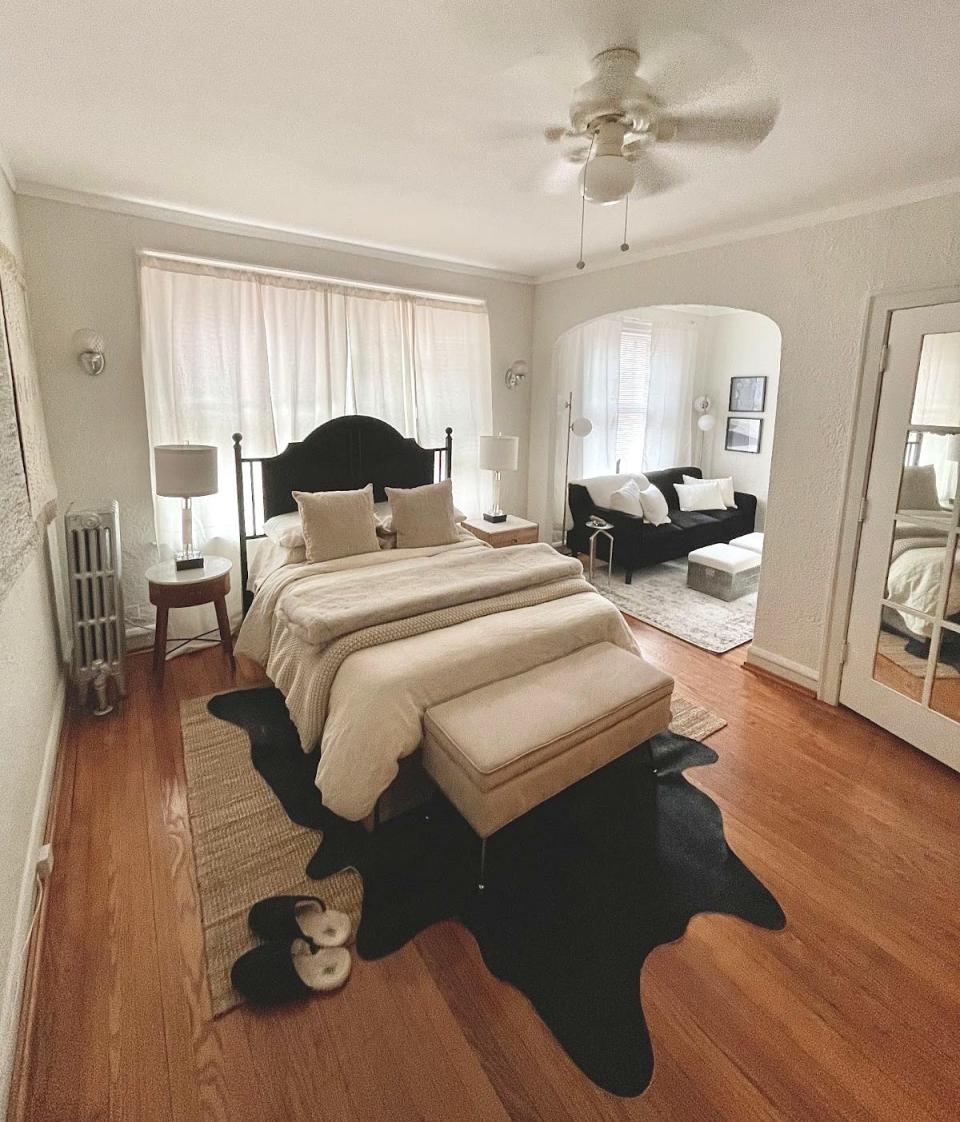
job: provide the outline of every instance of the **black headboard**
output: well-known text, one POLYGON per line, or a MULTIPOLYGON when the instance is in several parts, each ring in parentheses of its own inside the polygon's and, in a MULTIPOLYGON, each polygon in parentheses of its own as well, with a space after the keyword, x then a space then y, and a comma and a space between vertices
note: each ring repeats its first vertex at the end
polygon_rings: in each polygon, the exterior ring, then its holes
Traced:
POLYGON ((248 588, 247 540, 263 537, 262 520, 298 509, 291 491, 298 490, 309 492, 358 489, 373 483, 375 502, 386 500, 385 487, 411 488, 450 477, 452 461, 452 429, 447 427, 444 446, 426 449, 379 418, 356 415, 336 418, 319 426, 301 441, 288 444, 285 450, 274 457, 244 457, 241 450, 242 434, 233 433, 239 525, 242 587, 245 612, 253 598, 248 588), (258 489, 262 491, 262 511, 256 499, 258 489))

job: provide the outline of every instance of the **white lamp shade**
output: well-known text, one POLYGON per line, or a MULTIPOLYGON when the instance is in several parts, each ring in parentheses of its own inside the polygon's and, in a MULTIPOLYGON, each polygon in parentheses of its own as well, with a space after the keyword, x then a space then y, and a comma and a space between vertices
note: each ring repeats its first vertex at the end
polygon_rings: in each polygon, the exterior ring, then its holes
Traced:
POLYGON ((573 434, 578 437, 584 438, 590 434, 593 428, 592 423, 588 418, 578 418, 573 421, 570 427, 573 434))
POLYGON ((615 203, 627 196, 635 185, 635 171, 629 161, 621 155, 608 154, 594 156, 585 166, 582 176, 582 189, 587 200, 604 205, 615 203))
POLYGON ((945 460, 960 463, 960 433, 949 434, 946 444, 945 460))
POLYGON ((494 471, 512 471, 517 469, 518 459, 519 437, 499 435, 497 436, 480 436, 478 446, 478 466, 482 469, 494 471))
POLYGON ((697 425, 699 430, 703 432, 708 432, 714 429, 716 422, 714 417, 709 414, 704 414, 698 418, 697 425))
POLYGON ((185 444, 155 446, 154 452, 156 493, 161 496, 191 498, 215 494, 218 489, 217 446, 185 444))

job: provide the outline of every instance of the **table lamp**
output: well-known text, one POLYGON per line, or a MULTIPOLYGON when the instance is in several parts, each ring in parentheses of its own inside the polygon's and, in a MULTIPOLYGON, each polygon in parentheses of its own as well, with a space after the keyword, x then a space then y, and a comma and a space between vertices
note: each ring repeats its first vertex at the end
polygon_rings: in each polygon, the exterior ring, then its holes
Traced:
POLYGON ((506 521, 507 516, 500 507, 500 490, 501 472, 505 470, 517 470, 519 438, 515 436, 506 436, 499 434, 495 436, 479 436, 478 465, 481 469, 494 471, 494 495, 492 511, 483 514, 484 520, 493 523, 500 523, 506 521))
POLYGON ((218 467, 216 446, 197 444, 161 445, 154 448, 156 494, 163 497, 178 497, 182 499, 182 548, 175 558, 176 571, 203 568, 204 558, 193 548, 192 498, 213 495, 218 491, 218 467))

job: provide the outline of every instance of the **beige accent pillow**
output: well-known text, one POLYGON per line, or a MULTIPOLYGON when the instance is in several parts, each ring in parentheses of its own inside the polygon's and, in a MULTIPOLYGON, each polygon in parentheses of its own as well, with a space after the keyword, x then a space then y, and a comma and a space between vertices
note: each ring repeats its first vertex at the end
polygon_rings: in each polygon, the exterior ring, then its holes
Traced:
POLYGON ((362 490, 317 492, 313 493, 296 491, 291 492, 300 510, 307 562, 319 562, 371 552, 378 552, 379 548, 373 505, 373 488, 370 484, 362 490))
POLYGON ((397 548, 414 548, 455 543, 460 540, 456 522, 452 494, 452 483, 450 479, 437 483, 409 489, 385 488, 390 503, 392 518, 392 529, 397 534, 397 548))

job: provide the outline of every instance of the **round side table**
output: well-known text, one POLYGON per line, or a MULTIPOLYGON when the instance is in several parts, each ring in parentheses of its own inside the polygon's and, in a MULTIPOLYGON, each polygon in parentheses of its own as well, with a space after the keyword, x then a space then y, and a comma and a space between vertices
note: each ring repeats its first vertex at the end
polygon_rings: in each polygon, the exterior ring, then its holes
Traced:
POLYGON ((179 571, 172 560, 152 566, 146 571, 150 602, 157 607, 153 667, 159 683, 162 687, 167 651, 167 636, 168 614, 171 608, 193 607, 208 603, 214 603, 218 623, 219 639, 208 638, 209 632, 189 639, 175 640, 180 646, 197 641, 221 643, 228 657, 231 667, 234 665, 232 639, 225 599, 230 590, 231 560, 216 556, 205 556, 204 567, 179 571))

